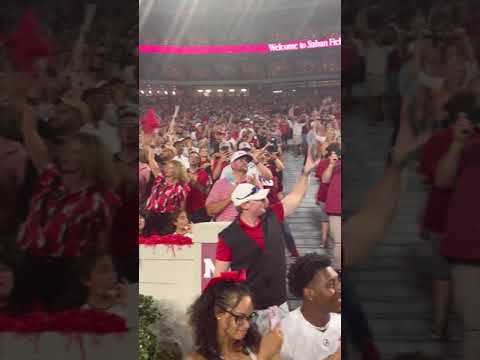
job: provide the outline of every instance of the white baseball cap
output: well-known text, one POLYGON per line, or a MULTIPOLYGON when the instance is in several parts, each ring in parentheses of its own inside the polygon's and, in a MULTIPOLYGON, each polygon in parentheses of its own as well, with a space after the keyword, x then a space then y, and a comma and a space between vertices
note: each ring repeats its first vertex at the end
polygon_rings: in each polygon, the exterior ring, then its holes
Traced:
POLYGON ((231 199, 235 207, 252 200, 261 200, 266 199, 270 190, 268 189, 263 189, 249 183, 242 183, 236 187, 231 195, 231 199))
POLYGON ((233 154, 230 160, 230 163, 232 163, 237 160, 243 157, 248 157, 251 162, 253 159, 252 155, 245 151, 238 151, 234 153, 233 154))

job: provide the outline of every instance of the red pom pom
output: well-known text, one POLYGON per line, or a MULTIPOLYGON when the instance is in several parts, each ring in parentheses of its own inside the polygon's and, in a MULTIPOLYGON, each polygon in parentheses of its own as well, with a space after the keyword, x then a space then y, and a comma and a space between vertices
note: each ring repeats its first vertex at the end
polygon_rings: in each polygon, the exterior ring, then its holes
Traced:
POLYGON ((151 109, 142 117, 141 122, 141 124, 143 129, 146 134, 151 134, 157 129, 160 127, 160 120, 157 115, 153 109, 151 109))
POLYGON ((4 39, 5 46, 10 50, 14 66, 17 70, 28 73, 32 72, 34 63, 37 58, 49 56, 50 50, 50 45, 46 38, 41 34, 38 22, 32 11, 29 8, 23 16, 16 32, 4 39))

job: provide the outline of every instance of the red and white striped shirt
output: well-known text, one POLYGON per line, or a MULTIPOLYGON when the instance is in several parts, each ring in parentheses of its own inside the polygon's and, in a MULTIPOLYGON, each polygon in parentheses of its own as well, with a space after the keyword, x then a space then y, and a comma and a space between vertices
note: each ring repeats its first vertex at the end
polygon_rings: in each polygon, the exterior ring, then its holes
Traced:
POLYGON ((41 175, 33 195, 29 213, 26 221, 20 232, 17 242, 19 249, 23 251, 29 251, 38 256, 67 257, 73 257, 80 256, 86 247, 97 241, 99 233, 106 229, 108 221, 113 216, 112 212, 120 203, 120 199, 112 192, 101 189, 96 186, 92 186, 70 194, 64 186, 59 170, 52 164, 48 164, 41 175))

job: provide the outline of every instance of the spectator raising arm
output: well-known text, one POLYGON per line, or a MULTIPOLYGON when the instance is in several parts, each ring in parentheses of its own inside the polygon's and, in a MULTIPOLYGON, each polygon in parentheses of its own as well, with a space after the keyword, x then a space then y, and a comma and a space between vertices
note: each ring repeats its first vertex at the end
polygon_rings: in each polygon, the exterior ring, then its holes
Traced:
POLYGON ((25 146, 30 157, 38 173, 41 173, 50 160, 49 159, 49 155, 47 147, 37 130, 37 117, 32 108, 28 104, 24 103, 21 105, 22 115, 22 120, 21 127, 25 146))
POLYGON ((319 161, 314 161, 311 156, 311 152, 309 148, 307 158, 302 174, 290 193, 281 201, 283 205, 285 217, 291 215, 295 211, 302 201, 305 195, 308 188, 309 180, 309 176, 314 169, 318 166, 319 161))
POLYGON ((147 145, 146 150, 147 148, 148 164, 154 177, 158 177, 161 173, 161 171, 160 167, 155 159, 155 154, 154 149, 147 145))
POLYGON ((230 196, 228 196, 228 197, 222 200, 210 203, 211 204, 206 205, 206 210, 208 215, 213 217, 217 215, 223 211, 231 202, 230 196))
POLYGON ((410 123, 405 117, 406 110, 404 106, 402 110, 404 119, 402 119, 399 132, 396 143, 391 153, 391 162, 386 168, 383 176, 380 181, 371 191, 366 198, 362 209, 343 225, 344 246, 343 249, 343 266, 352 266, 365 261, 378 243, 383 240, 394 218, 404 183, 403 170, 412 155, 424 142, 426 138, 415 139, 411 127, 410 123))

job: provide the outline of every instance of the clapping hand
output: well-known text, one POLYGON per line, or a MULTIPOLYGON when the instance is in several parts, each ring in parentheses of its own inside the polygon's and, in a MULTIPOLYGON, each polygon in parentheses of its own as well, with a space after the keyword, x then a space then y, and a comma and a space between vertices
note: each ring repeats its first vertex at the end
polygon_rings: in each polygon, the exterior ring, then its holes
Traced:
POLYGON ((279 354, 281 350, 283 342, 283 332, 280 327, 280 325, 278 325, 263 337, 260 344, 259 358, 264 359, 270 359, 279 354))
POLYGON ((466 116, 462 115, 460 115, 460 116, 457 120, 453 126, 454 135, 454 139, 457 143, 464 144, 465 144, 474 132, 474 128, 472 123, 466 116))

